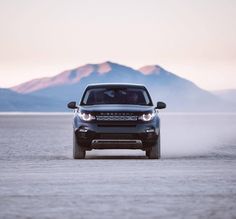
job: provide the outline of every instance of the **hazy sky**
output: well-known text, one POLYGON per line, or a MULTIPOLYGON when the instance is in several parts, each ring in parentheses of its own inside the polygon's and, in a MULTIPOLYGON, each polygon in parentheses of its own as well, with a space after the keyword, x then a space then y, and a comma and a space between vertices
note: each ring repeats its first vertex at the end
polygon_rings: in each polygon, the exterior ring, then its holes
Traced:
POLYGON ((157 64, 177 74, 193 81, 201 87, 210 90, 230 88, 236 88, 236 0, 40 0, 0 0, 0 87, 7 87, 38 77, 55 75, 66 69, 70 69, 88 63, 99 63, 108 60, 138 68, 148 64, 157 64))

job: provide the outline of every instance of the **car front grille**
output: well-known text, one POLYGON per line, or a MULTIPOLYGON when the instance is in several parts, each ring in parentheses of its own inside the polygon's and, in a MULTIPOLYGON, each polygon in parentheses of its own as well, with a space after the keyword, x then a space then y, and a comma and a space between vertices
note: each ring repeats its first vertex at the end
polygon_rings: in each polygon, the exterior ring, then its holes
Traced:
POLYGON ((102 112, 97 115, 96 114, 96 119, 99 121, 136 121, 138 119, 137 115, 134 115, 134 113, 126 112, 102 112))
POLYGON ((137 120, 137 116, 96 116, 96 119, 99 121, 135 121, 137 120))

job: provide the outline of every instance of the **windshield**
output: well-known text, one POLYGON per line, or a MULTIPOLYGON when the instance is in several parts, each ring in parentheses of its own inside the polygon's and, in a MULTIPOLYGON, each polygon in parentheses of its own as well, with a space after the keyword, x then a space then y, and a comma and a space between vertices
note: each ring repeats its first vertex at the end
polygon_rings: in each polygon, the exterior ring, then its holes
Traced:
POLYGON ((87 90, 84 96, 82 101, 82 105, 88 105, 107 104, 123 104, 144 105, 150 105, 152 104, 150 99, 145 89, 139 88, 94 88, 87 90))

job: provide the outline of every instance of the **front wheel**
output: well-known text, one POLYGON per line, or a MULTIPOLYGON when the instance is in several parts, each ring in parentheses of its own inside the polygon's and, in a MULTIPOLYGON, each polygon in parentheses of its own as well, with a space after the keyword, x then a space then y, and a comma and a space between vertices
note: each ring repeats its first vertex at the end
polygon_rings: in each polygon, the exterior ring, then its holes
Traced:
POLYGON ((84 159, 86 155, 86 152, 81 145, 78 144, 74 131, 73 133, 73 158, 76 159, 84 159))
POLYGON ((147 155, 149 159, 160 159, 161 155, 160 142, 160 134, 159 134, 157 142, 153 145, 152 145, 148 151, 146 151, 146 157, 147 155))

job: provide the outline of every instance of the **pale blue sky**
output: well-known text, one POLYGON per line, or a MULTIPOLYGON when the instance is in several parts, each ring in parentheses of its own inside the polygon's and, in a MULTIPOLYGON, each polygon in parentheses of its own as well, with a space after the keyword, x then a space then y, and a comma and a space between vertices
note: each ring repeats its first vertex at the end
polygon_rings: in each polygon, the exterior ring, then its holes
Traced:
POLYGON ((8 87, 33 78, 54 75, 66 69, 70 69, 88 63, 99 63, 108 60, 138 68, 148 64, 157 64, 177 74, 193 81, 201 87, 209 90, 229 88, 236 88, 236 0, 99 0, 0 0, 0 87, 8 87))

